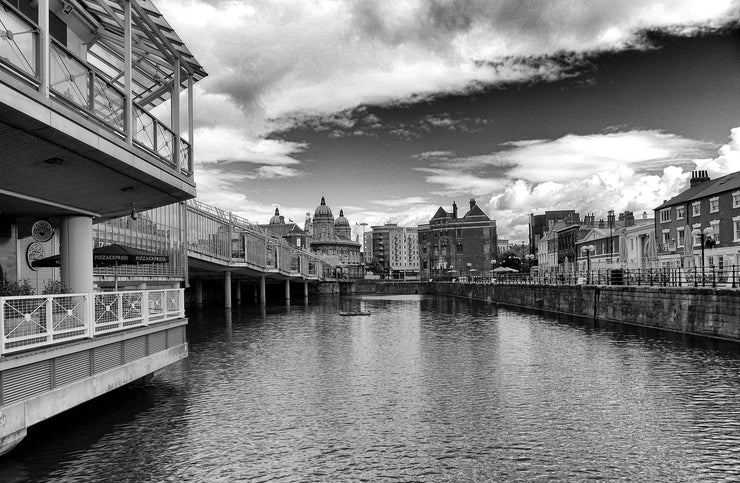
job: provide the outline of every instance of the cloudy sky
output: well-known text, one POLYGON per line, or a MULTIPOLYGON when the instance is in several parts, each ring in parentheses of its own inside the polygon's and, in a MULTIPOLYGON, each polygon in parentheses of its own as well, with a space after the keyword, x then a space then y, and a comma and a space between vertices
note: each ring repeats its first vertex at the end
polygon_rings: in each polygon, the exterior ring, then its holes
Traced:
POLYGON ((427 221, 440 205, 448 209, 453 201, 464 208, 471 197, 498 223, 499 238, 526 240, 528 214, 553 209, 572 209, 602 217, 607 210, 647 212, 685 187, 691 169, 708 169, 713 177, 740 169, 740 113, 740 0, 377 0, 247 0, 243 1, 161 0, 156 3, 210 75, 196 86, 195 139, 199 199, 264 224, 278 206, 285 217, 302 223, 307 211, 313 212, 323 194, 336 217, 341 207, 352 223, 416 225, 427 221))

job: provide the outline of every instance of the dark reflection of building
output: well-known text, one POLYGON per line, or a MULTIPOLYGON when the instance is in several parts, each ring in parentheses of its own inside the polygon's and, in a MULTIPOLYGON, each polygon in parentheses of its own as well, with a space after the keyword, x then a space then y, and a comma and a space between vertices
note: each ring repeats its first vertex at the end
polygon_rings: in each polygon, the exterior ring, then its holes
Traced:
POLYGON ((453 277, 468 275, 472 271, 482 272, 490 270, 497 255, 497 233, 495 220, 491 220, 477 205, 475 200, 471 198, 469 211, 462 217, 458 217, 456 203, 452 205, 452 214, 440 207, 427 225, 419 225, 419 255, 421 264, 420 273, 422 279, 453 277))
POLYGON ((331 210, 322 196, 320 204, 315 210, 313 220, 308 213, 304 230, 310 237, 310 247, 311 251, 320 255, 333 267, 336 277, 341 278, 362 278, 364 274, 364 266, 360 251, 361 243, 351 240, 351 226, 342 209, 335 221, 331 210))

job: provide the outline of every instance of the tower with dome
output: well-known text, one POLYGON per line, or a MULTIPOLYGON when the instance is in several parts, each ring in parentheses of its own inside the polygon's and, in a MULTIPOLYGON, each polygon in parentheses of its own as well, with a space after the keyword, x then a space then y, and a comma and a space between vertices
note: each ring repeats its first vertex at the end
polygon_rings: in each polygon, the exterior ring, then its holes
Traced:
POLYGON ((344 215, 343 209, 340 209, 339 216, 335 219, 331 209, 326 203, 325 197, 321 196, 320 205, 314 211, 313 219, 308 213, 303 232, 310 233, 310 247, 311 251, 320 255, 335 268, 337 277, 342 278, 360 278, 364 276, 363 262, 360 251, 361 243, 352 240, 350 221, 344 215))

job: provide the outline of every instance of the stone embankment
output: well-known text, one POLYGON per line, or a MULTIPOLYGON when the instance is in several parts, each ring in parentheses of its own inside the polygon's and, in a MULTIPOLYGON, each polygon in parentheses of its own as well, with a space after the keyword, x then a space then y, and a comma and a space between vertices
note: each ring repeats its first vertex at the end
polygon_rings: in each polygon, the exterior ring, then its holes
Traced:
POLYGON ((561 285, 484 284, 360 281, 345 289, 342 293, 423 294, 434 294, 468 298, 555 314, 587 318, 602 321, 622 323, 736 341, 740 341, 740 290, 684 287, 561 285))

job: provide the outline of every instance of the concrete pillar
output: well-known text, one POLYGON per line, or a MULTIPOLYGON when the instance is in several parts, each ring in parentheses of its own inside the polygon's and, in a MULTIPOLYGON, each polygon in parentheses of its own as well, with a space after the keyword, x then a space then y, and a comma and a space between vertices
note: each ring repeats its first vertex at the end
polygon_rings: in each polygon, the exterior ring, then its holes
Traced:
POLYGON ((224 289, 225 303, 224 308, 232 308, 232 299, 231 272, 226 270, 225 274, 224 283, 225 285, 224 289))
POLYGON ((266 289, 265 285, 266 281, 265 276, 260 276, 259 289, 259 303, 263 305, 266 303, 266 289))
POLYGON ((236 305, 241 305, 241 280, 236 280, 236 292, 235 290, 236 305))
POLYGON ((288 301, 290 301, 291 296, 290 295, 290 281, 291 280, 287 279, 285 281, 285 299, 288 301))
POLYGON ((200 277, 195 280, 195 300, 196 306, 200 306, 199 307, 203 305, 203 281, 200 277))
POLYGON ((308 298, 309 294, 309 286, 308 282, 304 282, 303 285, 304 298, 308 298))
POLYGON ((85 293, 93 291, 93 263, 92 218, 85 216, 69 216, 61 219, 60 236, 60 246, 61 280, 65 287, 72 293, 85 293))

